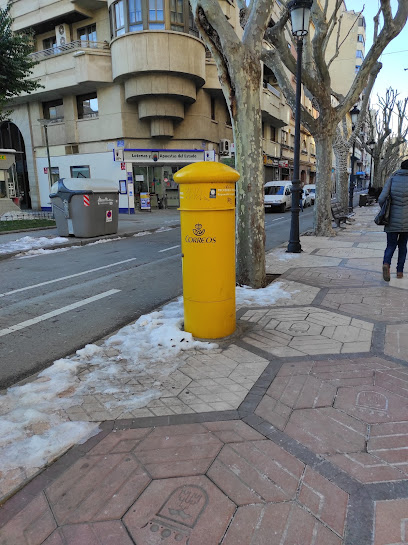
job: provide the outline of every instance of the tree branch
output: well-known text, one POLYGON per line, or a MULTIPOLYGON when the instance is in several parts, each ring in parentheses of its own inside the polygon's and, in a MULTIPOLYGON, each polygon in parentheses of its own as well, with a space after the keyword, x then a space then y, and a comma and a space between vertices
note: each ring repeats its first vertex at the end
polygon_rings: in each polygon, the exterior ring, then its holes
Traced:
POLYGON ((249 15, 242 40, 243 44, 260 53, 261 52, 262 42, 265 32, 268 27, 272 13, 273 3, 269 0, 253 0, 251 3, 251 7, 249 15))
MULTIPOLYGON (((344 102, 336 108, 337 114, 342 118, 346 113, 358 99, 369 76, 370 71, 381 55, 388 43, 399 34, 406 23, 408 16, 408 0, 398 0, 398 9, 394 18, 390 20, 388 16, 384 19, 385 21, 383 28, 367 54, 354 80, 350 89, 345 98, 344 102)), ((390 7, 390 0, 381 0, 382 10, 390 7)))
MULTIPOLYGON (((296 95, 291 83, 287 76, 287 72, 277 52, 273 49, 269 50, 263 49, 262 58, 263 62, 273 71, 284 96, 287 102, 293 111, 295 111, 296 95)), ((312 134, 316 127, 316 121, 310 113, 301 104, 301 121, 304 126, 312 134)))

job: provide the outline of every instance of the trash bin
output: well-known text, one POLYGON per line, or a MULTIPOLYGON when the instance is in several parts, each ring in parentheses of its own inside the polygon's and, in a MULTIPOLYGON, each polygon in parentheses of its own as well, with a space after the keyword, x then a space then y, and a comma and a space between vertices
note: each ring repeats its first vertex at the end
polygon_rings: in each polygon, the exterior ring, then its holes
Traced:
POLYGON ((118 227, 119 193, 117 184, 111 180, 104 179, 78 178, 62 178, 52 185, 50 196, 57 229, 59 236, 92 237, 117 233, 118 227))
POLYGON ((359 199, 359 207, 362 207, 367 205, 368 199, 368 194, 360 194, 359 199))

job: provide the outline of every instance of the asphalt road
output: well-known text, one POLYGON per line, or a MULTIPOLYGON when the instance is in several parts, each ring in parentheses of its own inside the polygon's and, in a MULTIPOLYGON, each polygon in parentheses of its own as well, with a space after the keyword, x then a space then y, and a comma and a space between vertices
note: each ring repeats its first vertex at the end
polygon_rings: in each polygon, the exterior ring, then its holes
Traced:
MULTIPOLYGON (((5 387, 48 366, 55 360, 69 355, 86 344, 94 342, 172 299, 182 293, 182 278, 180 248, 180 228, 174 228, 167 231, 105 243, 85 246, 28 258, 11 258, 0 262, 2 284, 0 296, 0 387, 5 387)), ((266 246, 268 250, 287 241, 289 237, 291 215, 289 211, 285 213, 266 213, 266 246)), ((300 213, 300 232, 311 229, 313 222, 313 206, 300 213)))

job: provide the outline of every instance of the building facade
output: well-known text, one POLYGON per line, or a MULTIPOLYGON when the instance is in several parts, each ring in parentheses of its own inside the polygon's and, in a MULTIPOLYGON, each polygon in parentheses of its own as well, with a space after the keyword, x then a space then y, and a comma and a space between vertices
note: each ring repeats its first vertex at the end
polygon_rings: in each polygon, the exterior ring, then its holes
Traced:
MULTIPOLYGON (((50 184, 60 178, 71 177, 109 178, 116 182, 121 191, 119 207, 123 212, 139 207, 141 193, 150 193, 152 206, 178 206, 178 189, 172 177, 177 170, 194 161, 219 160, 227 154, 233 140, 230 116, 221 89, 215 64, 198 35, 186 0, 40 0, 34 3, 29 0, 15 0, 11 9, 15 30, 33 29, 36 64, 32 76, 42 86, 29 95, 21 95, 13 101, 11 121, 0 125, 0 147, 18 149, 18 189, 23 208, 50 209, 50 184)), ((263 119, 265 180, 291 178, 293 170, 293 116, 271 74, 264 68, 263 85, 260 89, 263 119)), ((313 139, 305 133, 303 138, 301 176, 305 184, 313 181, 315 169, 313 139)), ((239 32, 239 11, 232 0, 219 0, 224 13, 233 27, 239 32)))

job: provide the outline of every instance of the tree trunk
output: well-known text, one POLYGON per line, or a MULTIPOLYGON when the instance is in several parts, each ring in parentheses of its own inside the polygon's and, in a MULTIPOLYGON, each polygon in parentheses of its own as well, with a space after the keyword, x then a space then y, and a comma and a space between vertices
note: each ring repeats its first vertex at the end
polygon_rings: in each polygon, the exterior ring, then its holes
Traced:
POLYGON ((340 143, 340 144, 332 146, 334 151, 336 160, 336 191, 337 199, 340 203, 343 209, 348 210, 348 182, 349 176, 347 170, 348 165, 347 161, 348 155, 348 147, 340 143))
POLYGON ((331 202, 331 190, 332 186, 331 182, 332 166, 333 134, 329 132, 327 133, 314 136, 316 147, 316 158, 317 162, 316 169, 317 173, 316 180, 316 194, 315 219, 315 236, 331 236, 335 233, 332 227, 331 202))
POLYGON ((237 280, 240 285, 248 285, 254 288, 260 288, 265 286, 265 244, 264 179, 262 155, 262 128, 260 94, 260 72, 257 68, 259 64, 247 63, 242 59, 241 69, 234 75, 233 82, 235 96, 232 102, 232 114, 234 126, 234 136, 236 155, 236 168, 241 176, 237 186, 237 280), (235 104, 240 106, 235 108, 235 104))
POLYGON ((374 155, 373 158, 373 163, 374 175, 372 185, 374 188, 378 188, 382 187, 382 180, 380 162, 381 162, 380 157, 380 155, 374 155))

